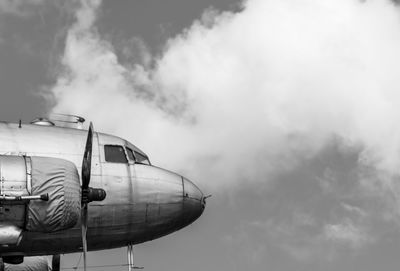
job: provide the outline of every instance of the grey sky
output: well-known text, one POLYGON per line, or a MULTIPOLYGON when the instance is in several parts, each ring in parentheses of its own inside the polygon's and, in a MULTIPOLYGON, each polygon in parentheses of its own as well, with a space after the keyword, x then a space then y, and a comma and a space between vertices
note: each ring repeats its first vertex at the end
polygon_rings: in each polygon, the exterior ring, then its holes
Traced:
MULTIPOLYGON (((206 192, 213 194, 202 217, 188 228, 163 238, 135 247, 136 263, 150 270, 327 270, 395 270, 399 265, 399 183, 400 145, 398 124, 400 120, 397 66, 400 60, 399 8, 388 1, 323 0, 318 2, 306 1, 249 0, 243 3, 234 0, 106 1, 98 5, 65 4, 60 1, 37 0, 31 3, 0 1, 0 76, 1 88, 0 113, 5 120, 29 120, 52 111, 80 114, 94 122, 96 129, 125 137, 149 153, 153 163, 181 172, 196 182, 206 192)), ((126 263, 125 249, 89 253, 89 265, 126 263)), ((64 267, 74 266, 80 255, 67 255, 61 260, 64 267)))

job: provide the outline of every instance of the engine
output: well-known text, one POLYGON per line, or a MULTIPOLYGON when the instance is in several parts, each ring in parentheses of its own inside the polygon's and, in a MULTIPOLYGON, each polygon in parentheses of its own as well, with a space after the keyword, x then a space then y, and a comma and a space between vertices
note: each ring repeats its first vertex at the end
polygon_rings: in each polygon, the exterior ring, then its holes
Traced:
POLYGON ((0 155, 0 244, 9 245, 17 245, 21 238, 22 231, 41 232, 53 232, 68 229, 74 226, 78 221, 80 214, 80 184, 78 172, 76 167, 72 162, 62 159, 46 157, 38 157, 16 156, 0 155))

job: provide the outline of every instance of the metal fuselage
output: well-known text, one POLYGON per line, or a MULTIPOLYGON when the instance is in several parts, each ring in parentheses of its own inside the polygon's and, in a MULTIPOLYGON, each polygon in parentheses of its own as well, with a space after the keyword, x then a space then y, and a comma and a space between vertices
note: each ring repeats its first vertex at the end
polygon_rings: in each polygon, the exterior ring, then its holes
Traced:
MULTIPOLYGON (((202 192, 190 181, 177 174, 154 166, 136 163, 130 159, 127 163, 113 163, 105 161, 104 145, 115 145, 141 152, 137 147, 125 140, 118 137, 100 133, 94 133, 93 142, 91 186, 105 189, 107 196, 103 202, 93 202, 89 204, 88 243, 88 250, 100 250, 126 246, 130 243, 135 244, 155 239, 178 230, 193 222, 203 213, 205 203, 202 192)), ((18 124, 0 122, 0 155, 15 155, 38 156, 61 158, 73 162, 80 173, 87 131, 69 128, 22 124, 21 129, 18 124)), ((78 222, 72 229, 49 233, 38 233, 24 231, 22 240, 18 246, 0 247, 0 256, 13 255, 47 255, 61 253, 70 253, 82 251, 81 229, 78 222)))

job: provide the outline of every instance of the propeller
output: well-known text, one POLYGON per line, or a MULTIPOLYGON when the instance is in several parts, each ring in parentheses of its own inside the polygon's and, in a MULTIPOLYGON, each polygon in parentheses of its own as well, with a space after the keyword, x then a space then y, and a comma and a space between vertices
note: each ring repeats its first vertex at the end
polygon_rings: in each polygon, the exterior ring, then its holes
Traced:
POLYGON ((87 267, 86 255, 87 253, 87 235, 88 213, 88 203, 94 201, 101 201, 105 199, 106 193, 103 189, 99 188, 93 188, 89 187, 91 175, 91 162, 92 156, 93 134, 93 126, 92 122, 90 122, 84 154, 83 159, 81 176, 82 180, 81 193, 81 222, 82 240, 83 254, 84 266, 84 270, 86 271, 87 267))
POLYGON ((60 271, 60 254, 56 254, 52 256, 52 269, 50 270, 55 271, 60 271))

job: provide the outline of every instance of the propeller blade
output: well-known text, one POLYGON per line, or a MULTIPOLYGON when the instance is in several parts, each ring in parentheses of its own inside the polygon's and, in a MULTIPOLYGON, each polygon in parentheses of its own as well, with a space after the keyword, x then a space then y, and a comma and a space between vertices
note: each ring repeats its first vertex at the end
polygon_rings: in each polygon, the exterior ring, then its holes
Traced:
POLYGON ((55 254, 57 255, 53 255, 52 258, 52 271, 60 271, 60 254, 55 254))
POLYGON ((82 241, 83 253, 84 267, 84 271, 88 270, 87 269, 87 230, 88 214, 88 210, 89 194, 90 190, 89 186, 91 174, 92 144, 93 146, 93 125, 91 121, 90 123, 84 154, 82 165, 82 188, 81 211, 81 221, 82 241))
POLYGON ((82 239, 83 251, 83 255, 84 271, 86 271, 87 267, 87 257, 86 259, 87 253, 87 217, 88 207, 86 202, 81 208, 81 223, 82 239))
POLYGON ((92 153, 93 133, 93 125, 91 121, 90 123, 85 149, 82 165, 82 189, 88 189, 90 181, 91 173, 91 163, 92 153))

